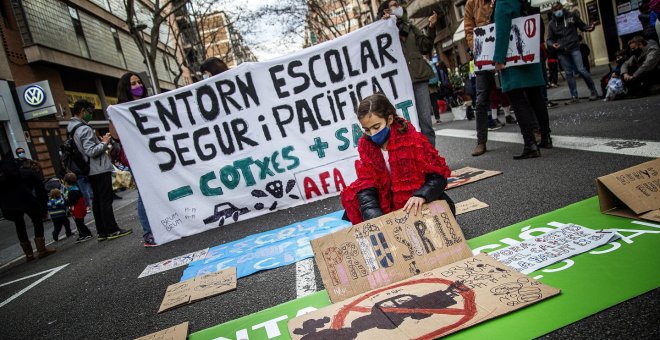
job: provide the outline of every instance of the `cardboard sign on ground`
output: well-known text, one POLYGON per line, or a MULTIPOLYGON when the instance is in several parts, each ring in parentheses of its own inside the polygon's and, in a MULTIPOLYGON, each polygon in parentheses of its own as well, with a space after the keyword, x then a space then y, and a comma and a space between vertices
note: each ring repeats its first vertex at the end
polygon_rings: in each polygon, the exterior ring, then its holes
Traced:
POLYGON ((524 274, 528 274, 568 258, 588 251, 618 239, 619 237, 615 230, 595 230, 587 228, 574 224, 567 224, 554 231, 535 237, 518 244, 514 245, 489 253, 488 255, 504 264, 509 266, 524 274))
POLYGON ((311 241, 313 252, 323 281, 332 302, 337 302, 370 290, 385 286, 423 272, 472 256, 471 251, 466 242, 462 232, 445 201, 436 201, 423 206, 422 211, 416 216, 406 213, 401 210, 350 227, 311 241))
POLYGON ((187 337, 189 325, 188 321, 180 324, 148 335, 135 339, 137 340, 185 340, 187 337))
POLYGON ((559 289, 545 285, 502 264, 483 253, 442 267, 385 287, 376 289, 344 301, 298 317, 288 322, 289 331, 293 339, 432 339, 449 334, 524 307, 560 293, 559 289))
POLYGON ((637 219, 643 219, 660 222, 660 158, 598 178, 596 182, 597 186, 601 212, 608 214, 637 219))
POLYGON ((169 286, 158 312, 158 313, 213 296, 232 290, 236 289, 236 268, 232 267, 227 269, 174 284, 169 286))
POLYGON ((483 202, 482 202, 475 198, 471 198, 469 199, 455 204, 456 210, 456 215, 459 215, 488 207, 489 205, 483 202))
POLYGON ((460 169, 452 171, 451 175, 448 180, 447 190, 453 188, 474 182, 497 175, 502 174, 502 172, 498 171, 485 170, 474 168, 469 167, 465 167, 460 169))
POLYGON ((179 256, 156 263, 148 265, 138 277, 139 278, 145 277, 151 275, 186 265, 192 262, 197 261, 203 259, 207 256, 208 248, 197 251, 179 256))

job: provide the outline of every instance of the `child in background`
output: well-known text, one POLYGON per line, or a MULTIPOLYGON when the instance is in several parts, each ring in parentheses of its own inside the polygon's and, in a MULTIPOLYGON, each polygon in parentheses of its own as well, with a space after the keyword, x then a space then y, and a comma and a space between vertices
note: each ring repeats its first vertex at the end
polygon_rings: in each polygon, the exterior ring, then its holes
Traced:
POLYGON ((432 144, 405 119, 397 116, 395 108, 383 94, 374 94, 361 101, 357 108, 357 117, 365 133, 359 140, 358 149, 360 160, 356 162, 357 180, 341 192, 341 200, 346 212, 346 217, 354 224, 377 217, 401 208, 416 215, 421 211, 422 204, 437 200, 445 200, 455 215, 455 207, 453 202, 444 191, 451 171, 432 144))
POLYGON ((84 221, 87 211, 86 202, 80 189, 77 185, 77 178, 75 174, 71 173, 67 173, 64 178, 64 184, 67 189, 66 205, 70 207, 79 235, 76 243, 84 242, 92 238, 92 234, 85 224, 84 221))
POLYGON ((60 190, 55 188, 50 191, 50 196, 49 200, 47 204, 47 209, 54 226, 53 235, 54 241, 58 241, 60 232, 63 225, 65 229, 66 237, 72 236, 73 234, 70 228, 70 223, 67 214, 67 208, 64 199, 60 190))
POLYGON ((610 78, 607 84, 607 90, 606 95, 603 101, 610 101, 615 100, 624 96, 627 92, 624 86, 622 81, 619 76, 619 73, 615 71, 612 73, 610 78))

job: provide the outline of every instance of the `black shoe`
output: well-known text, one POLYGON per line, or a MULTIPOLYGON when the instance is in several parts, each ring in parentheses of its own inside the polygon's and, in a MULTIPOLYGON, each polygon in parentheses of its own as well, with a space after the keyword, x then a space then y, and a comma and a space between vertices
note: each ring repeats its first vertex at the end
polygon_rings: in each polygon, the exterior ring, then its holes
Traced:
POLYGON ((517 124, 517 120, 511 115, 508 116, 507 115, 505 119, 507 124, 517 124))
POLYGON ((533 146, 526 146, 523 150, 522 154, 513 157, 514 160, 518 160, 532 158, 536 158, 541 156, 541 155, 540 151, 536 145, 531 145, 533 146))
POLYGON ((113 192, 113 200, 122 199, 123 199, 122 197, 113 192))
POLYGON ((549 137, 542 137, 542 139, 540 143, 538 145, 539 148, 552 149, 553 147, 553 143, 551 137, 547 136, 549 137))

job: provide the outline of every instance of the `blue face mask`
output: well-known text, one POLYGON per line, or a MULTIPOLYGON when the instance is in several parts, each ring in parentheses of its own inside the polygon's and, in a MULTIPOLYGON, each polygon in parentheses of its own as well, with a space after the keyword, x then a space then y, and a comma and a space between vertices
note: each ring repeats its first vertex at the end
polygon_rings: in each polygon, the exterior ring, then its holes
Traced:
POLYGON ((389 139, 390 133, 390 128, 391 127, 387 126, 382 129, 373 135, 372 136, 366 135, 366 137, 378 145, 381 146, 389 139))
POLYGON ((21 159, 26 157, 26 154, 23 152, 17 154, 18 158, 22 158, 21 159))
POLYGON ((559 9, 561 10, 557 10, 553 12, 554 16, 559 17, 563 17, 563 9, 559 9))

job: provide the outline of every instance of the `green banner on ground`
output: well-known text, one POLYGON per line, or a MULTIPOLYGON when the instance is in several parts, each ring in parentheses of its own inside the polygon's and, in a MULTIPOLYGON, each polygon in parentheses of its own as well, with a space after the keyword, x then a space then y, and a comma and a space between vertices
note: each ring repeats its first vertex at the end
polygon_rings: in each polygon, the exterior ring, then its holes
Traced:
MULTIPOLYGON (((528 339, 540 336, 651 290, 660 287, 660 276, 656 273, 660 265, 660 224, 600 214, 597 196, 558 210, 527 220, 468 241, 474 252, 491 251, 503 248, 554 230, 564 224, 572 223, 593 229, 615 229, 621 234, 622 239, 530 274, 544 283, 562 290, 560 295, 529 307, 453 334, 450 338, 528 339)), ((314 294, 279 305, 254 314, 200 331, 189 336, 191 340, 212 339, 222 340, 227 339, 290 339, 287 329, 287 321, 295 316, 331 304, 324 290, 314 294)))

